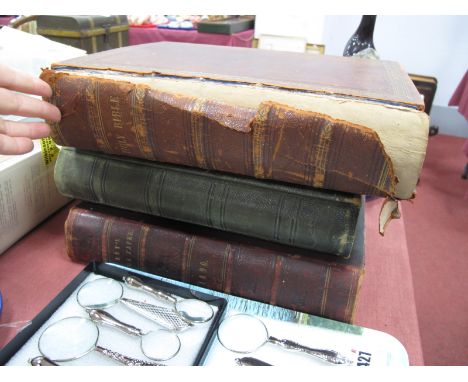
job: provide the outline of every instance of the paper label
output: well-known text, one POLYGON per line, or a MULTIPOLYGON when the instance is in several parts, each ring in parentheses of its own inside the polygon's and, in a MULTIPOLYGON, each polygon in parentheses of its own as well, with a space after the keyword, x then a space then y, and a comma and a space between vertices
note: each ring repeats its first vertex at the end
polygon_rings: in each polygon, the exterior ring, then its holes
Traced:
POLYGON ((48 138, 41 138, 40 140, 42 156, 44 162, 46 166, 54 162, 59 152, 59 149, 51 137, 46 137, 48 138))

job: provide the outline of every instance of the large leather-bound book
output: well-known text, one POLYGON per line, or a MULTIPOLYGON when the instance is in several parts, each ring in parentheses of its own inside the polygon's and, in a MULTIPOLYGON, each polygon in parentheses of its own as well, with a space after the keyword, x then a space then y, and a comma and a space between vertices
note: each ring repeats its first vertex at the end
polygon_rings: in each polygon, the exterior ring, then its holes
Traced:
POLYGON ((53 94, 50 100, 61 109, 62 120, 52 126, 54 140, 61 145, 182 165, 353 193, 383 196, 395 199, 408 199, 413 197, 426 151, 429 120, 419 93, 407 74, 397 62, 363 59, 194 44, 161 42, 127 47, 89 55, 54 64, 40 76, 52 86, 53 94))
POLYGON ((217 291, 282 307, 346 322, 352 322, 360 285, 364 272, 364 216, 362 207, 359 221, 358 232, 351 257, 347 259, 325 255, 315 251, 309 251, 194 225, 187 224, 101 205, 83 202, 71 209, 65 225, 66 247, 68 255, 72 260, 87 263, 94 260, 119 264, 172 279, 196 285, 217 291))
POLYGON ((361 204, 361 197, 357 195, 310 188, 226 174, 214 173, 203 170, 105 154, 63 147, 56 162, 55 179, 59 192, 69 197, 112 206, 242 234, 285 244, 319 251, 346 257, 350 255, 355 238, 357 221, 361 204))

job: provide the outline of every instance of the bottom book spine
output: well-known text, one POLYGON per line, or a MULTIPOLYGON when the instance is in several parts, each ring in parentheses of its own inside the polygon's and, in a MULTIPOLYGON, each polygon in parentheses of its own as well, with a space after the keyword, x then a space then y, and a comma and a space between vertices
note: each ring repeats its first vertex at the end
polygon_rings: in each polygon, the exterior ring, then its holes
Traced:
POLYGON ((92 261, 110 262, 217 291, 335 320, 352 323, 360 281, 363 275, 363 261, 350 265, 343 261, 338 261, 329 256, 273 244, 213 230, 177 223, 127 211, 87 203, 83 203, 72 208, 65 224, 66 246, 68 255, 72 260, 86 263, 92 261))

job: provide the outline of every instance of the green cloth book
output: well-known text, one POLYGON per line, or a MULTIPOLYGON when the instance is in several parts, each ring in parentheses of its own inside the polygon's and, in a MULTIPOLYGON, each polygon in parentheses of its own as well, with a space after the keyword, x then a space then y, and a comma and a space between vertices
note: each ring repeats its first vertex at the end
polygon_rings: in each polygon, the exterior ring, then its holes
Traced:
POLYGON ((348 258, 353 247, 358 217, 361 205, 361 197, 357 195, 317 189, 203 170, 93 152, 64 147, 58 157, 55 169, 55 180, 59 191, 64 195, 74 198, 185 222, 209 227, 297 247, 309 249, 348 258))

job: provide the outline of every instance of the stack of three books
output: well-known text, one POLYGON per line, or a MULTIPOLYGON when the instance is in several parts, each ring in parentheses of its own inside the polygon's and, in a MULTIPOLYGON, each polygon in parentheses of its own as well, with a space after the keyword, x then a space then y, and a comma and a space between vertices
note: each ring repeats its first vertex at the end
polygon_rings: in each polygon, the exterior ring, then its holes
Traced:
POLYGON ((59 63, 41 75, 53 88, 52 102, 60 108, 63 120, 53 126, 53 138, 62 147, 55 169, 55 180, 61 194, 84 201, 71 209, 65 227, 68 256, 76 261, 87 262, 95 260, 115 263, 218 291, 344 322, 352 322, 364 269, 363 195, 368 194, 388 198, 382 213, 383 228, 396 200, 412 198, 426 149, 428 122, 421 99, 409 78, 396 63, 188 44, 158 43, 117 49, 59 63))

